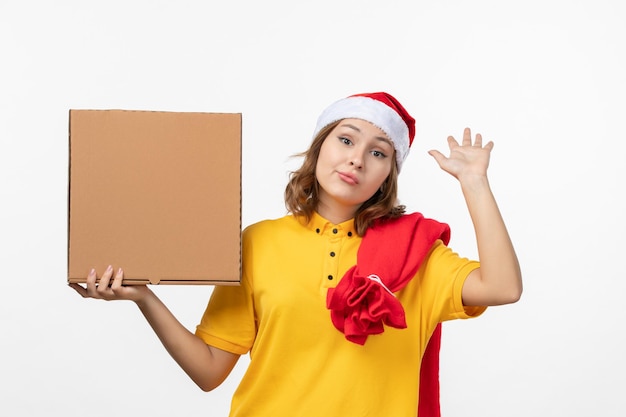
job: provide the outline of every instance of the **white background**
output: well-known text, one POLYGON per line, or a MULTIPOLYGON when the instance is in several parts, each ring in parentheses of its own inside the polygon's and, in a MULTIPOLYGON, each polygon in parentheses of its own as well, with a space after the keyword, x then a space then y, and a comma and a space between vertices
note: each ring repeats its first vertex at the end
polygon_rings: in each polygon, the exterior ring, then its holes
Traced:
MULTIPOLYGON (((626 408, 624 237, 626 229, 623 179, 626 78, 626 7, 620 0, 434 1, 146 1, 0 1, 0 171, 1 175, 0 414, 6 416, 208 416, 226 416, 230 397, 247 359, 243 359, 227 383, 211 393, 202 393, 172 361, 132 303, 84 300, 66 285, 68 109, 116 109, 235 112, 243 113, 243 225, 284 214, 282 195, 288 170, 298 165, 288 157, 307 148, 317 115, 332 101, 354 93, 385 90, 397 96, 417 119, 417 137, 400 178, 402 202, 410 209, 449 223, 453 231, 451 246, 465 256, 475 257, 473 232, 457 182, 438 168, 426 150, 446 148, 445 138, 469 126, 495 142, 490 170, 491 183, 513 238, 523 269, 526 290, 520 303, 491 309, 480 319, 445 324, 442 354, 442 407, 444 416, 624 416, 626 408)), ((212 287, 157 287, 156 291, 189 329, 195 329, 212 287)), ((102 195, 102 204, 124 204, 113 195, 102 195)))

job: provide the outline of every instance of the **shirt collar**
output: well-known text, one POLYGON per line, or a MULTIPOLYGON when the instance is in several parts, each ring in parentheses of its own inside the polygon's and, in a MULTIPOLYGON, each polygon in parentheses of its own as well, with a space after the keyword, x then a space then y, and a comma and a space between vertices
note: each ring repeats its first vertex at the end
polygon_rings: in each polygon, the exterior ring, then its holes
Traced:
POLYGON ((345 236, 352 237, 356 236, 356 233, 354 225, 354 219, 350 219, 339 224, 334 224, 323 217, 316 212, 314 212, 309 223, 304 226, 317 234, 324 235, 345 236))

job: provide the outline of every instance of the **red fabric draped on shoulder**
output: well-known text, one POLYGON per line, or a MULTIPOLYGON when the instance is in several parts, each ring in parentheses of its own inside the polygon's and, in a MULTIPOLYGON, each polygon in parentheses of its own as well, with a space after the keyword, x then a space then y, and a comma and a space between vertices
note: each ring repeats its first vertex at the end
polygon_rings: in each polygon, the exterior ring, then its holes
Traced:
POLYGON ((336 328, 345 334, 346 338, 355 343, 364 344, 369 335, 382 333, 385 325, 397 328, 406 328, 404 309, 393 293, 402 289, 416 274, 422 262, 436 240, 441 239, 446 245, 450 237, 450 230, 448 225, 424 217, 419 212, 394 219, 379 221, 369 228, 363 238, 357 254, 357 264, 348 270, 337 286, 328 290, 327 297, 327 306, 331 311, 331 318, 336 328))

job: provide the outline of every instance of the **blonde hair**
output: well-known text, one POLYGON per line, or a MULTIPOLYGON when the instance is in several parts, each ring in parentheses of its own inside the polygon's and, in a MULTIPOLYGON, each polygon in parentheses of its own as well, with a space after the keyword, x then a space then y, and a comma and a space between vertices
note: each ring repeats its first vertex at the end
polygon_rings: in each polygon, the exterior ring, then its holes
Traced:
MULTIPOLYGON (((308 150, 296 155, 305 158, 300 168, 290 173, 289 180, 285 190, 285 204, 288 211, 295 215, 305 217, 309 222, 319 203, 319 184, 316 177, 316 167, 321 147, 323 143, 332 130, 341 122, 337 121, 321 129, 312 142, 308 150)), ((355 215, 354 223, 357 234, 362 237, 375 220, 381 218, 395 218, 401 216, 405 211, 405 206, 397 204, 397 186, 398 170, 394 152, 394 160, 390 173, 379 190, 359 207, 355 215)))

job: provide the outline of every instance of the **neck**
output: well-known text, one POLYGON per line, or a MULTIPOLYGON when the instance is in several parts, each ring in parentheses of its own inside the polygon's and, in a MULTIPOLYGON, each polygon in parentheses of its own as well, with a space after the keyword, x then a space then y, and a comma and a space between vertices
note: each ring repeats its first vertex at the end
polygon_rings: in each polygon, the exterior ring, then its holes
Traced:
POLYGON ((331 207, 325 204, 320 201, 318 205, 317 210, 318 214, 327 220, 334 224, 339 224, 354 218, 358 207, 331 207))

